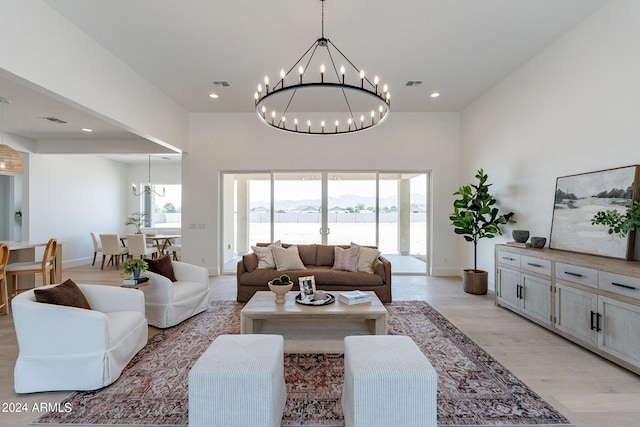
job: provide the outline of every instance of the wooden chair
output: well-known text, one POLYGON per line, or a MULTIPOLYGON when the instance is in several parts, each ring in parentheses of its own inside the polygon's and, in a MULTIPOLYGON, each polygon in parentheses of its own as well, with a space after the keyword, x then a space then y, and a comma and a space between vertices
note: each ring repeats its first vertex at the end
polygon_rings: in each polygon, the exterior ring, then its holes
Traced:
POLYGON ((104 264, 107 256, 110 256, 109 262, 115 261, 116 269, 119 269, 120 261, 122 259, 128 254, 128 248, 120 246, 120 240, 118 234, 100 234, 100 239, 102 246, 102 254, 103 252, 102 260, 101 269, 104 269, 104 264))
POLYGON ((5 270, 8 260, 10 251, 8 246, 6 244, 0 243, 0 308, 5 315, 9 314, 9 305, 7 285, 7 280, 5 270))
POLYGON ((53 284, 56 280, 56 262, 55 258, 57 250, 57 239, 51 238, 47 243, 44 251, 42 260, 33 262, 32 261, 11 263, 6 266, 5 272, 7 276, 14 276, 13 281, 13 287, 11 295, 13 297, 18 294, 34 287, 19 289, 18 275, 42 273, 42 285, 48 285, 53 284))
POLYGON ((94 250, 92 265, 92 266, 95 265, 96 257, 98 252, 102 252, 102 249, 101 244, 98 240, 98 238, 94 232, 90 232, 93 244, 94 250))

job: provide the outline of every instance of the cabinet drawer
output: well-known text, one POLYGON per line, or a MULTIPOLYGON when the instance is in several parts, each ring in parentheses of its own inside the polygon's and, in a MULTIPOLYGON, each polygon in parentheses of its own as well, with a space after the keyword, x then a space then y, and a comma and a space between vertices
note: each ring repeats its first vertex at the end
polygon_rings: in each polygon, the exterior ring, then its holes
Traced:
POLYGON ((556 278, 571 282, 577 283, 591 287, 597 288, 598 284, 598 271, 594 269, 583 267, 557 262, 556 265, 556 272, 555 274, 556 278))
POLYGON ((520 262, 521 256, 518 254, 516 254, 504 251, 498 251, 498 257, 497 261, 500 263, 510 265, 516 267, 520 267, 520 262))
POLYGON ((598 278, 598 288, 602 290, 626 296, 633 298, 640 299, 640 278, 632 277, 600 271, 598 278))
POLYGON ((533 257, 523 255, 521 258, 520 266, 524 269, 546 275, 551 275, 551 261, 533 257))

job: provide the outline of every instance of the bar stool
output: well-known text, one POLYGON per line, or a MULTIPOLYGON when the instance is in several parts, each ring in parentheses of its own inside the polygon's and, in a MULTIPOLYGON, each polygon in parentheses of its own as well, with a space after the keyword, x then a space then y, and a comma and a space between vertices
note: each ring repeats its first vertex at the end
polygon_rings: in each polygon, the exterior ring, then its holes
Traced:
POLYGON ((25 274, 34 274, 41 273, 43 285, 49 285, 54 283, 56 279, 56 270, 55 259, 57 248, 57 239, 51 238, 47 243, 44 252, 43 257, 41 261, 28 262, 19 262, 8 264, 5 270, 6 276, 14 276, 13 283, 13 290, 10 297, 13 297, 19 293, 32 288, 23 289, 19 289, 18 284, 18 276, 25 274))
POLYGON ((5 315, 9 314, 9 310, 8 295, 6 274, 5 269, 8 262, 9 255, 10 251, 8 245, 0 243, 0 308, 5 315))

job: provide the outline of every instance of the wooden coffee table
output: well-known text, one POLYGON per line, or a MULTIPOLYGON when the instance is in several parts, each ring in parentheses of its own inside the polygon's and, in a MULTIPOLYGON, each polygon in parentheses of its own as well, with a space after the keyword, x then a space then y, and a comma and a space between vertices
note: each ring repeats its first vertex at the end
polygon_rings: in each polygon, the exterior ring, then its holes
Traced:
POLYGON ((258 291, 241 311, 241 334, 272 334, 283 335, 285 340, 285 353, 343 353, 344 349, 343 341, 345 336, 354 335, 387 335, 387 311, 374 292, 368 292, 371 296, 371 302, 352 305, 348 305, 337 300, 338 292, 331 293, 336 297, 335 303, 322 306, 308 306, 295 303, 295 297, 299 292, 287 292, 285 304, 275 304, 275 294, 269 291, 258 291))

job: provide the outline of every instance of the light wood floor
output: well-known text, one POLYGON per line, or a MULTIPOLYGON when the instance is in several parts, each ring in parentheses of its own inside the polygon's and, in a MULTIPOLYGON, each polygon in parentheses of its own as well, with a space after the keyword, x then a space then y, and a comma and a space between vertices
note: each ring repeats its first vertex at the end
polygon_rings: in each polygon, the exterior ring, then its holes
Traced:
MULTIPOLYGON (((578 427, 640 427, 640 377, 609 362, 504 309, 495 307, 492 296, 476 296, 463 293, 459 278, 446 278, 393 276, 393 300, 424 300, 428 302, 535 391, 560 411, 578 427)), ((25 426, 39 416, 38 405, 59 402, 68 392, 38 393, 18 396, 13 390, 13 371, 18 349, 11 316, 0 316, 0 422, 0 426, 25 426), (17 413, 11 404, 26 405, 27 412, 17 413)), ((77 283, 93 283, 119 286, 122 276, 111 267, 105 271, 90 266, 63 270, 63 279, 70 278, 77 283)), ((210 281, 213 299, 235 299, 235 276, 222 276, 210 281)), ((150 334, 158 332, 150 326, 150 334)))

